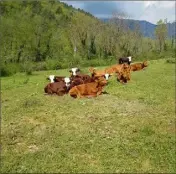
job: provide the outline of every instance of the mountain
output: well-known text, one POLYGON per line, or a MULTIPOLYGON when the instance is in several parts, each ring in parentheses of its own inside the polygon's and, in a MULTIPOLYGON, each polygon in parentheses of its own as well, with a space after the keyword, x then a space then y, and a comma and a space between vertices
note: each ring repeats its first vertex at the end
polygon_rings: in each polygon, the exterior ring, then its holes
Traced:
MULTIPOLYGON (((127 25, 131 30, 134 30, 136 25, 139 25, 141 33, 142 33, 144 37, 154 38, 155 36, 154 37, 155 33, 155 29, 157 25, 151 23, 147 21, 141 20, 124 19, 123 19, 127 25)), ((168 34, 169 38, 173 37, 175 36, 175 32, 176 22, 172 22, 174 23, 169 23, 167 24, 168 30, 168 34)), ((107 18, 103 18, 99 19, 102 20, 103 22, 107 22, 110 20, 107 18)))

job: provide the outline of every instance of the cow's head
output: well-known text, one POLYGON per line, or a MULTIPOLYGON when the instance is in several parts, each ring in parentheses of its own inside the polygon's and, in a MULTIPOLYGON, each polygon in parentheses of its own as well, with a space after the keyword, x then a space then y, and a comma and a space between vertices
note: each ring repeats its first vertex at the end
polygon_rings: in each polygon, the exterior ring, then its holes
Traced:
POLYGON ((110 74, 106 73, 104 76, 104 77, 107 81, 111 76, 110 74))
POLYGON ((98 76, 100 77, 95 77, 95 81, 98 82, 99 85, 101 86, 105 86, 107 84, 107 80, 103 77, 105 76, 98 76))
POLYGON ((71 76, 76 76, 77 74, 78 72, 79 74, 80 70, 79 68, 71 68, 69 71, 71 76))
POLYGON ((143 67, 147 67, 148 66, 148 62, 146 61, 143 62, 143 67))
POLYGON ((130 55, 128 58, 130 62, 132 61, 132 57, 130 55))
POLYGON ((54 81, 55 75, 48 75, 50 76, 45 79, 50 80, 51 83, 55 82, 54 81))
POLYGON ((65 83, 67 88, 69 88, 70 84, 71 81, 69 77, 65 77, 64 80, 65 83))

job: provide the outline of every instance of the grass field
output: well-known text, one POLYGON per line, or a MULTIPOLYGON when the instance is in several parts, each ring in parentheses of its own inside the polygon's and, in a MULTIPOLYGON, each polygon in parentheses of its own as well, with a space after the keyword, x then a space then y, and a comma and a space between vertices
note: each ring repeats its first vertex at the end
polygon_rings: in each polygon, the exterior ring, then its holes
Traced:
POLYGON ((2 110, 1 129, 1 140, 2 144, 1 161, 1 172, 12 173, 18 172, 37 173, 50 172, 54 173, 63 172, 82 172, 91 173, 134 172, 143 173, 141 172, 176 173, 175 164, 176 163, 175 156, 175 65, 167 63, 164 61, 152 61, 146 70, 132 73, 132 79, 127 85, 123 85, 117 82, 114 77, 110 79, 108 86, 104 87, 107 93, 96 98, 86 99, 74 99, 67 95, 61 97, 44 95, 43 87, 47 84, 46 76, 52 74, 69 75, 68 70, 35 72, 32 76, 26 76, 20 73, 10 77, 1 78, 1 106, 2 110))

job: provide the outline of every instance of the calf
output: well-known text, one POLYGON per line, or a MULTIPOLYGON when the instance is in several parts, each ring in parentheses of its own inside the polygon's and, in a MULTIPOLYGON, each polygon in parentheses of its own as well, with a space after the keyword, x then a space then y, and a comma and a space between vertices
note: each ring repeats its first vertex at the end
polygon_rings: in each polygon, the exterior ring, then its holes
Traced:
POLYGON ((62 96, 67 93, 68 93, 68 88, 65 83, 66 82, 61 81, 60 82, 50 83, 47 85, 46 86, 44 89, 45 93, 50 94, 56 94, 60 96, 62 96))
POLYGON ((119 59, 119 64, 128 63, 130 66, 132 59, 131 61, 131 56, 127 57, 123 57, 119 59))
POLYGON ((147 61, 142 62, 144 63, 138 63, 132 64, 130 65, 131 69, 131 71, 138 71, 143 69, 148 66, 148 65, 147 61))
POLYGON ((102 92, 103 87, 107 84, 107 82, 105 78, 101 77, 100 77, 93 82, 84 84, 83 84, 76 86, 75 86, 71 89, 69 91, 70 96, 75 97, 73 98, 91 97, 95 97, 101 94, 102 92))

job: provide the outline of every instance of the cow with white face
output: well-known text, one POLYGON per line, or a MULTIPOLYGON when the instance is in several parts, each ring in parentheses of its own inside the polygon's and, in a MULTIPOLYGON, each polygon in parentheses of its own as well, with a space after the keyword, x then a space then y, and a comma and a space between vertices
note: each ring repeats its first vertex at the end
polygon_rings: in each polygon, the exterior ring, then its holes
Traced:
POLYGON ((107 81, 109 79, 111 75, 107 73, 104 75, 104 76, 107 81))
POLYGON ((50 80, 51 84, 52 83, 56 82, 54 81, 55 75, 49 75, 49 77, 47 77, 47 80, 50 80))
POLYGON ((69 70, 71 77, 74 76, 76 76, 80 71, 80 69, 76 67, 74 68, 72 68, 69 70))
POLYGON ((69 77, 57 76, 53 75, 49 75, 49 77, 47 77, 47 80, 50 80, 50 83, 58 82, 62 81, 65 82, 67 89, 69 86, 71 81, 69 77))
POLYGON ((65 77, 64 80, 65 83, 67 88, 69 88, 70 84, 70 82, 71 82, 69 77, 65 77))

